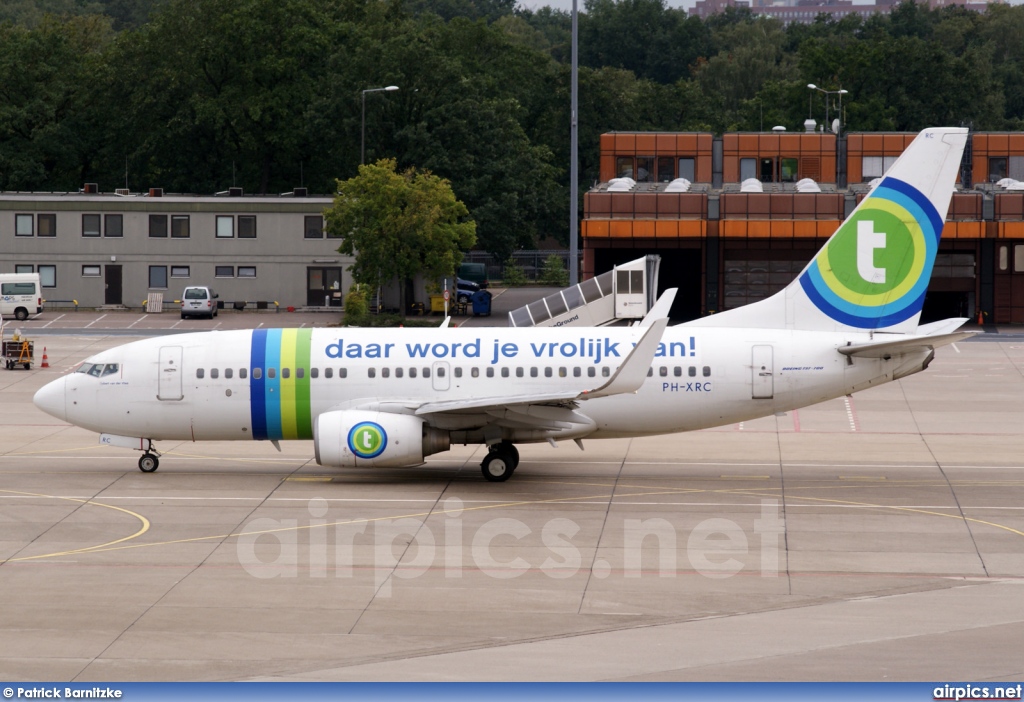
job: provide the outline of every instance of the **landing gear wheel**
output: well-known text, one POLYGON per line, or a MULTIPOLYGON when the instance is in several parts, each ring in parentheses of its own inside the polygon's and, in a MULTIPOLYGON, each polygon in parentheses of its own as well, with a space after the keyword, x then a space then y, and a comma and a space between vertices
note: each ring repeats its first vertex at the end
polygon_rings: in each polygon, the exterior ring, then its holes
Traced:
POLYGON ((142 472, 149 473, 156 471, 159 466, 159 460, 157 456, 151 453, 145 453, 139 460, 138 464, 139 468, 142 472))
POLYGON ((517 449, 510 443, 503 442, 493 447, 481 464, 482 474, 488 482, 504 482, 510 478, 518 465, 519 457, 517 449))

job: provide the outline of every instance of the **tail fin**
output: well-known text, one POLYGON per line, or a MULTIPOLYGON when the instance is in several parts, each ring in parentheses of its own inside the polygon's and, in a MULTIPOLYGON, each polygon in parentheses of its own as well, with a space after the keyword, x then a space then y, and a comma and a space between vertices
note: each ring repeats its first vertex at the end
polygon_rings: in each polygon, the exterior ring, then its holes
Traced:
POLYGON ((852 330, 880 330, 905 333, 916 330, 965 144, 968 130, 960 128, 933 128, 922 131, 801 273, 786 289, 766 300, 697 321, 694 325, 733 326, 831 331, 852 330))

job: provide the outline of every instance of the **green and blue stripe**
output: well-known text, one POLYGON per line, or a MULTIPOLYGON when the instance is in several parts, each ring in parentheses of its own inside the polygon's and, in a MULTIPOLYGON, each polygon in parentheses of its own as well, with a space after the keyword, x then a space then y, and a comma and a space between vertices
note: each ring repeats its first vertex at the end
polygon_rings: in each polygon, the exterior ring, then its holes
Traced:
POLYGON ((250 361, 252 370, 260 369, 259 379, 254 372, 250 372, 250 403, 252 434, 254 439, 312 439, 312 425, 310 374, 312 329, 260 329, 252 331, 250 361), (283 377, 282 369, 289 369, 289 377, 283 377), (270 369, 274 370, 272 379, 270 369))

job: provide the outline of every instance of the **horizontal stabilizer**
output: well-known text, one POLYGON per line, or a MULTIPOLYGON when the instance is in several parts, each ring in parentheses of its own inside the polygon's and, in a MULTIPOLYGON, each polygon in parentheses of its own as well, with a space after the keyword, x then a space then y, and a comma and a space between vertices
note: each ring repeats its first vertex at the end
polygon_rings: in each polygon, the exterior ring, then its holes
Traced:
POLYGON ((900 355, 932 350, 973 336, 979 332, 967 331, 927 336, 916 336, 895 340, 851 345, 838 348, 839 353, 847 356, 867 358, 887 358, 900 355))

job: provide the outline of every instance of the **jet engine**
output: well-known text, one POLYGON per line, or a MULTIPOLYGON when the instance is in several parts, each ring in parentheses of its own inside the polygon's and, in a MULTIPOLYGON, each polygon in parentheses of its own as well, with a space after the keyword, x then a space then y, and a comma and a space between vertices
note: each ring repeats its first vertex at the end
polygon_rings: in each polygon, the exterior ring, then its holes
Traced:
POLYGON ((352 467, 398 467, 418 465, 423 462, 423 457, 450 449, 450 437, 448 432, 429 427, 421 418, 411 415, 359 410, 339 410, 320 414, 314 424, 314 443, 317 463, 323 466, 352 467))

